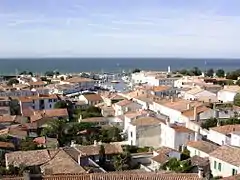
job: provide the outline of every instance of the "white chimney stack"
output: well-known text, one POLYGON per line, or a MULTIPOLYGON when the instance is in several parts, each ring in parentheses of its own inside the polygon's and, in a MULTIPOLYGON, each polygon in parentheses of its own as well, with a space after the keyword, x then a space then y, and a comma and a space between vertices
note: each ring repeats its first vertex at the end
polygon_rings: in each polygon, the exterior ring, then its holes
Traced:
POLYGON ((94 140, 94 146, 97 146, 97 142, 98 141, 94 140))
POLYGON ((198 176, 199 178, 203 178, 204 176, 203 168, 199 167, 198 168, 198 176))

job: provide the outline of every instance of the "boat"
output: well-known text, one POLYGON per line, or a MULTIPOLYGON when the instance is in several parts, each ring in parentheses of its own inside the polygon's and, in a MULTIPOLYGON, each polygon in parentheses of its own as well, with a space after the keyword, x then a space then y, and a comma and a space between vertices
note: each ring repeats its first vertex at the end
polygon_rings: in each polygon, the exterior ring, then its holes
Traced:
POLYGON ((112 80, 111 83, 120 83, 120 81, 116 80, 112 80))

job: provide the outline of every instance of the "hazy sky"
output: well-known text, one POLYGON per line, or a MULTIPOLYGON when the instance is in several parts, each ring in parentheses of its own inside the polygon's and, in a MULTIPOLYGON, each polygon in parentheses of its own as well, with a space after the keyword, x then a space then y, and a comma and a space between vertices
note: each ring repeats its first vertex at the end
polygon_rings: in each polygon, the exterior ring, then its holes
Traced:
POLYGON ((160 56, 183 57, 240 57, 240 0, 0 0, 0 57, 13 56, 15 57, 20 56, 160 56))

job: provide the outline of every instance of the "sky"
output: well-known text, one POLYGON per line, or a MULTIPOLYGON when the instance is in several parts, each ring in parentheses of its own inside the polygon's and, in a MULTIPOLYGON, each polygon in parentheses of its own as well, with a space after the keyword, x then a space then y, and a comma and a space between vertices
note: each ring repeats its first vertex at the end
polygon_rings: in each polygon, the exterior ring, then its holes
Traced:
POLYGON ((205 57, 240 58, 240 0, 0 0, 0 57, 189 57, 205 57))

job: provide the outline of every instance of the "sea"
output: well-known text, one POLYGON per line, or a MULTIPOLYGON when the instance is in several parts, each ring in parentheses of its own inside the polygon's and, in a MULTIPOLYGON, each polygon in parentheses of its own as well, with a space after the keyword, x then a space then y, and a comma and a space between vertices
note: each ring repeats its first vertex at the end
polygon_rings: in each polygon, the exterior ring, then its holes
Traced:
POLYGON ((194 67, 198 67, 202 70, 206 70, 211 68, 216 69, 222 68, 226 71, 234 70, 240 68, 240 59, 212 59, 204 58, 206 59, 176 58, 16 58, 14 59, 0 59, 0 75, 7 75, 19 73, 23 71, 29 71, 39 73, 43 73, 47 71, 58 71, 62 73, 67 73, 90 72, 123 72, 121 71, 129 72, 136 68, 143 70, 167 70, 169 65, 172 71, 182 69, 189 69, 194 67))

